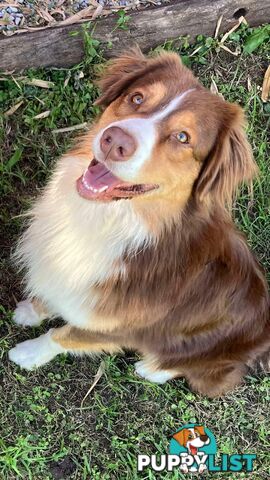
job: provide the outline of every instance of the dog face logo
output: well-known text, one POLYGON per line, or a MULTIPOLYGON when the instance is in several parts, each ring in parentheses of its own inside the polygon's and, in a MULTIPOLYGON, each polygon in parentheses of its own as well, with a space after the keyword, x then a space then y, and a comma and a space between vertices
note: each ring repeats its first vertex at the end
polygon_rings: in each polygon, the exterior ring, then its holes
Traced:
POLYGON ((203 426, 195 426, 192 428, 184 428, 172 436, 179 444, 187 449, 188 453, 192 455, 196 455, 201 447, 210 443, 210 439, 205 430, 203 426))
POLYGON ((208 455, 215 455, 217 450, 215 438, 211 431, 203 426, 198 424, 189 424, 184 426, 172 436, 170 444, 170 454, 180 455, 182 460, 180 468, 183 473, 196 472, 202 473, 208 469, 208 455))

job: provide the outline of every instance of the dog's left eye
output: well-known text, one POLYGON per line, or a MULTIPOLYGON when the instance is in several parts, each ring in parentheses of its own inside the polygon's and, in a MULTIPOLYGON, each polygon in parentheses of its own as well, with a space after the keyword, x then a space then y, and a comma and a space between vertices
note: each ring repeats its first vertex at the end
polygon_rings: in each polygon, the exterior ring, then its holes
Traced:
POLYGON ((141 105, 142 104, 144 99, 143 100, 143 95, 140 93, 135 93, 137 94, 133 94, 130 98, 130 100, 133 104, 137 105, 141 105))
POLYGON ((180 132, 175 135, 177 140, 181 143, 185 144, 188 143, 189 143, 189 135, 184 131, 182 131, 180 132))

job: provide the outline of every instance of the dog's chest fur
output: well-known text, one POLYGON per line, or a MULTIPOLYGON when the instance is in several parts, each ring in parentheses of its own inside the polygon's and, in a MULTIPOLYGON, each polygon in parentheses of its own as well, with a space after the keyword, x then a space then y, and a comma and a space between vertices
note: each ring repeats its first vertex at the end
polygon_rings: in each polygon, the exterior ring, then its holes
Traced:
POLYGON ((34 217, 19 246, 17 255, 27 270, 27 291, 31 296, 35 296, 44 301, 53 315, 61 316, 68 322, 79 327, 91 326, 91 314, 98 300, 96 292, 92 287, 104 282, 109 278, 126 274, 122 258, 127 252, 132 253, 149 241, 149 235, 145 226, 131 208, 130 202, 121 201, 110 204, 91 204, 87 201, 82 199, 74 192, 64 195, 53 180, 42 197, 33 209, 34 217))

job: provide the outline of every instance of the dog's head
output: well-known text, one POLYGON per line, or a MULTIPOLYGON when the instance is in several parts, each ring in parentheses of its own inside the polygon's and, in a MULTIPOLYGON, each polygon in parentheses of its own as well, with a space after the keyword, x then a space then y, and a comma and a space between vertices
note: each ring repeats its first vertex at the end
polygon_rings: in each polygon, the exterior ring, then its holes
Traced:
POLYGON ((185 428, 173 435, 173 438, 182 446, 188 449, 192 454, 196 454, 198 449, 203 446, 210 443, 210 440, 203 426, 195 426, 192 428, 185 428))
POLYGON ((90 200, 111 201, 121 198, 136 201, 143 198, 162 199, 173 201, 183 206, 191 195, 200 203, 210 196, 214 200, 223 204, 231 199, 240 182, 251 180, 256 170, 250 148, 243 129, 243 113, 239 106, 227 102, 205 89, 181 62, 177 54, 171 53, 164 53, 152 58, 147 58, 138 50, 133 50, 109 63, 100 81, 101 96, 96 103, 102 107, 103 112, 94 130, 93 147, 94 158, 89 167, 77 183, 77 189, 82 196, 90 200))

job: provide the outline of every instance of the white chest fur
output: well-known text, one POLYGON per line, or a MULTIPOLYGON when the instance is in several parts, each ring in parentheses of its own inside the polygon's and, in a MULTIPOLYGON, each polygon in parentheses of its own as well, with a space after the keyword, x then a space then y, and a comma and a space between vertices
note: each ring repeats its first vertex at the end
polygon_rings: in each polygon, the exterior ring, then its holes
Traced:
POLYGON ((130 253, 138 248, 142 248, 145 243, 149 241, 149 234, 145 226, 132 209, 131 202, 123 200, 106 204, 93 203, 79 197, 75 187, 75 182, 85 168, 85 162, 81 160, 74 163, 74 159, 65 159, 65 163, 60 163, 49 185, 33 210, 34 217, 18 248, 17 255, 20 261, 26 266, 27 292, 32 296, 36 296, 46 303, 52 314, 62 316, 67 322, 81 327, 88 326, 91 321, 91 312, 97 300, 90 289, 95 283, 103 282, 114 273, 118 273, 121 268, 121 257, 126 251, 130 253))

